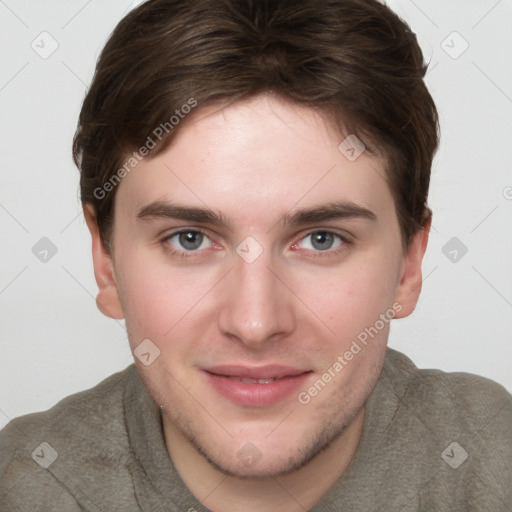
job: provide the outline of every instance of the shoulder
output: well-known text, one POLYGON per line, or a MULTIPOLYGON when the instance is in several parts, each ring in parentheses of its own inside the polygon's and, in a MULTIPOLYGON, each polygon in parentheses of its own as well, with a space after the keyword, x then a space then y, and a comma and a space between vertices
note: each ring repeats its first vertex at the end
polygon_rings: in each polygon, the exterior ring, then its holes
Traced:
POLYGON ((0 433, 0 508, 8 510, 25 510, 30 505, 39 510, 42 505, 41 500, 45 500, 56 510, 80 510, 74 497, 77 491, 72 489, 74 483, 69 479, 72 472, 86 471, 92 456, 97 459, 100 453, 106 462, 128 451, 128 442, 124 419, 123 398, 127 381, 134 378, 135 367, 131 365, 126 369, 107 378, 93 388, 68 396, 47 411, 30 414, 12 420, 0 433))
POLYGON ((112 423, 119 423, 122 419, 122 403, 126 380, 131 378, 134 372, 133 365, 124 370, 110 376, 92 388, 68 396, 46 411, 29 414, 16 418, 9 422, 0 433, 0 449, 3 453, 16 449, 32 447, 34 441, 42 437, 46 434, 53 436, 58 434, 61 438, 76 437, 77 433, 94 429, 99 433, 103 430, 112 428, 112 423))
MULTIPOLYGON (((430 485, 443 486, 451 491, 470 510, 477 510, 477 506, 491 510, 503 510, 503 504, 512 501, 512 395, 501 385, 489 379, 473 374, 457 372, 451 373, 433 369, 418 369, 405 355, 389 349, 383 369, 398 397, 400 411, 402 434, 410 448, 413 444, 433 474, 430 485)), ((424 492, 431 495, 435 492, 427 485, 424 492)))
POLYGON ((512 418, 512 395, 501 385, 487 378, 474 374, 459 372, 446 372, 435 369, 418 369, 410 359, 403 354, 392 349, 388 349, 384 370, 405 404, 416 412, 422 411, 422 415, 431 414, 437 425, 443 425, 447 426, 455 424, 462 428, 481 431, 484 426, 510 426, 512 418))

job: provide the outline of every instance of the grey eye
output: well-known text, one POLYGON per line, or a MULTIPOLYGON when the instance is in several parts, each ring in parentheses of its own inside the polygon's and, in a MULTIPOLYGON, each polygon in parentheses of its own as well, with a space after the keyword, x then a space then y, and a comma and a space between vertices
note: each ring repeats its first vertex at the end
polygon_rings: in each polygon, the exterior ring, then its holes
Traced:
POLYGON ((202 233, 194 231, 188 231, 186 232, 182 232, 178 234, 179 244, 180 242, 181 247, 187 250, 195 250, 199 248, 203 242, 204 236, 202 233))
POLYGON ((194 252, 200 249, 204 249, 210 247, 212 243, 208 236, 200 231, 190 229, 177 232, 167 237, 166 242, 170 244, 177 252, 194 252))
POLYGON ((321 250, 326 250, 331 248, 334 242, 334 234, 327 232, 316 232, 310 234, 312 242, 312 246, 316 249, 321 250))
POLYGON ((303 238, 300 242, 300 244, 303 248, 315 251, 320 251, 320 252, 335 248, 343 244, 345 241, 342 236, 332 232, 328 231, 316 231, 310 233, 303 238))

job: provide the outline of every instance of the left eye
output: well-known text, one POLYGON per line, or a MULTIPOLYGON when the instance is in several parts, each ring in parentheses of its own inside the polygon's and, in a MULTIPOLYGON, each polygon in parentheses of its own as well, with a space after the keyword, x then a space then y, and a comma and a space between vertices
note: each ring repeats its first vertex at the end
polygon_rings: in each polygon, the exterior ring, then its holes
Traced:
POLYGON ((206 235, 199 231, 191 230, 184 231, 178 232, 170 236, 166 239, 174 248, 180 251, 184 250, 188 252, 206 248, 211 246, 211 242, 206 235))
POLYGON ((299 243, 305 242, 304 248, 319 251, 324 251, 338 247, 344 242, 343 238, 339 235, 328 231, 318 231, 307 234, 299 243))

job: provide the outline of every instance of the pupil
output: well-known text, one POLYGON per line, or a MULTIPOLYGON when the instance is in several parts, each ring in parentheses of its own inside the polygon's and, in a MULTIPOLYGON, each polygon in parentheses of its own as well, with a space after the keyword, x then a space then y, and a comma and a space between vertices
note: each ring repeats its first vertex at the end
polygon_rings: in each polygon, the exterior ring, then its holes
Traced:
POLYGON ((190 250, 197 249, 201 245, 202 239, 203 234, 196 232, 186 232, 184 233, 180 233, 179 238, 180 244, 185 248, 190 250))
POLYGON ((316 232, 313 237, 313 246, 317 249, 328 249, 332 246, 333 238, 332 234, 324 232, 316 232))

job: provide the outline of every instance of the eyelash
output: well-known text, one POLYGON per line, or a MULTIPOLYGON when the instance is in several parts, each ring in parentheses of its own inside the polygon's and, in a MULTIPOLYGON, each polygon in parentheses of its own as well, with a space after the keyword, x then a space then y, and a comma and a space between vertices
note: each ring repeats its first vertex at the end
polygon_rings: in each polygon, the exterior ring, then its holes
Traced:
POLYGON ((334 231, 325 229, 316 229, 311 231, 310 231, 303 236, 296 242, 292 243, 292 247, 296 245, 301 242, 308 237, 316 233, 330 234, 337 238, 341 241, 340 245, 332 249, 328 249, 323 251, 319 250, 306 250, 311 253, 307 256, 311 258, 323 257, 325 258, 337 256, 348 248, 353 243, 348 238, 334 231))
MULTIPOLYGON (((334 231, 323 229, 316 229, 307 233, 291 245, 293 246, 300 242, 312 234, 319 233, 330 234, 341 239, 341 244, 333 250, 330 249, 323 251, 318 250, 309 255, 309 257, 328 257, 337 255, 353 243, 349 239, 334 231)), ((173 238, 183 233, 199 233, 210 240, 210 238, 206 232, 199 228, 187 229, 182 228, 169 234, 162 239, 162 243, 168 252, 175 256, 178 256, 182 258, 193 257, 202 251, 200 250, 194 250, 190 251, 182 250, 178 250, 172 247, 169 242, 173 238)))
POLYGON ((175 237, 183 233, 199 233, 209 239, 210 238, 206 232, 198 228, 192 229, 181 229, 173 232, 163 238, 162 241, 167 251, 168 251, 173 255, 178 256, 183 258, 188 257, 193 257, 201 251, 198 250, 192 251, 178 250, 172 247, 170 240, 175 237))

